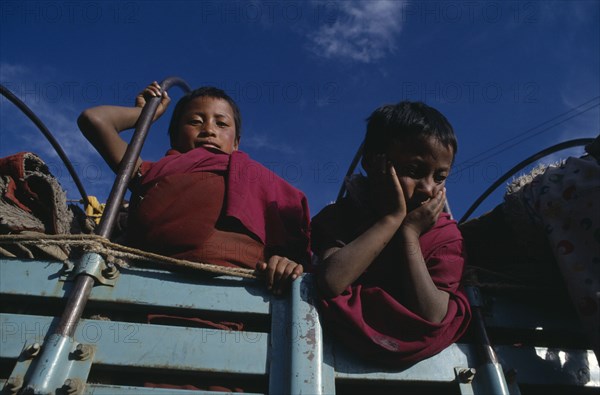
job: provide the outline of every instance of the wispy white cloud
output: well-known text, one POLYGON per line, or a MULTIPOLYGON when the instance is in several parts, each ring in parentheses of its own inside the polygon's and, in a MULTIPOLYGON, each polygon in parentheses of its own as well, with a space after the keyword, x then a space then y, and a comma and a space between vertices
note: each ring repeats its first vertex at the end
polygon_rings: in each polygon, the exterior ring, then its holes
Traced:
POLYGON ((20 65, 6 63, 2 62, 0 65, 0 81, 13 81, 26 75, 28 71, 26 68, 20 65))
POLYGON ((402 30, 402 20, 401 15, 406 2, 389 0, 375 0, 371 1, 344 1, 336 3, 339 8, 339 14, 335 21, 323 25, 313 34, 309 35, 312 45, 312 50, 315 54, 328 58, 335 58, 365 63, 369 63, 379 60, 394 51, 398 33, 402 30))

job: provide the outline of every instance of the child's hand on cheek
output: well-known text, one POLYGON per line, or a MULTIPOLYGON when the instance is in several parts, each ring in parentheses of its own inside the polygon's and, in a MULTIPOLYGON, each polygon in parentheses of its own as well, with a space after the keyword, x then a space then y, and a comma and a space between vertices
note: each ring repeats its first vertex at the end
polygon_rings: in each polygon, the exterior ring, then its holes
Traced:
POLYGON ((385 154, 375 156, 374 167, 369 174, 369 177, 372 190, 373 208, 381 216, 388 216, 401 222, 405 218, 407 211, 406 203, 402 187, 392 163, 388 161, 385 154))
POLYGON ((277 295, 283 294, 287 289, 293 280, 299 277, 303 272, 303 266, 287 258, 278 255, 274 255, 266 262, 260 262, 257 266, 257 271, 264 273, 267 288, 277 295))
POLYGON ((419 236, 433 226, 437 220, 444 207, 446 196, 446 189, 444 187, 432 198, 422 203, 421 206, 409 212, 403 222, 401 227, 403 231, 410 231, 415 232, 417 236, 419 236))

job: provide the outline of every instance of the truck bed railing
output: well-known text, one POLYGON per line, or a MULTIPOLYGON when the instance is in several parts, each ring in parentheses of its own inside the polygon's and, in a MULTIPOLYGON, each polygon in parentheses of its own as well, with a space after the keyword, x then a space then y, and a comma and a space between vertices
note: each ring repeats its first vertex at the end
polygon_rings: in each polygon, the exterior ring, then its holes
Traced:
MULTIPOLYGON (((68 350, 50 366, 54 374, 45 387, 32 389, 34 393, 123 394, 194 394, 211 392, 152 388, 143 387, 144 381, 184 384, 210 378, 236 383, 250 393, 285 394, 316 394, 384 392, 405 390, 412 393, 487 394, 489 384, 481 367, 484 363, 470 334, 436 355, 404 369, 391 369, 380 366, 376 361, 364 361, 323 332, 316 307, 313 277, 309 274, 294 282, 290 294, 285 297, 272 296, 258 281, 228 277, 206 277, 146 268, 123 268, 113 285, 98 285, 93 288, 82 319, 73 335, 73 341, 63 344, 68 350), (151 313, 190 317, 220 317, 224 320, 243 319, 248 325, 241 332, 147 323, 146 316, 151 313)), ((588 350, 577 326, 576 318, 546 296, 516 300, 506 293, 489 291, 484 297, 484 315, 511 394, 544 392, 552 393, 587 394, 600 389, 600 369, 592 351, 588 350)), ((51 340, 66 298, 74 284, 61 262, 12 259, 1 259, 0 264, 0 296, 3 308, 0 317, 0 377, 5 393, 15 394, 29 386, 31 373, 40 361, 39 349, 51 340)))

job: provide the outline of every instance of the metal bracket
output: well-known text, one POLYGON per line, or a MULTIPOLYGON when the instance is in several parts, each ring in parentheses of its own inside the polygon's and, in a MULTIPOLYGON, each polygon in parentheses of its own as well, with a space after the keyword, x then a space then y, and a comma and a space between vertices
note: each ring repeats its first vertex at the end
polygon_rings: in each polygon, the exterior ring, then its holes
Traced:
POLYGON ((35 342, 25 343, 23 349, 15 366, 3 389, 3 393, 16 394, 23 388, 26 393, 49 395, 63 392, 68 394, 77 395, 83 394, 96 349, 93 345, 78 343, 71 338, 54 334, 42 344, 35 342))
POLYGON ((111 263, 106 263, 102 256, 93 252, 86 252, 81 258, 78 265, 74 269, 69 277, 71 281, 81 274, 85 274, 91 276, 99 283, 109 286, 114 286, 120 273, 115 265, 111 263))

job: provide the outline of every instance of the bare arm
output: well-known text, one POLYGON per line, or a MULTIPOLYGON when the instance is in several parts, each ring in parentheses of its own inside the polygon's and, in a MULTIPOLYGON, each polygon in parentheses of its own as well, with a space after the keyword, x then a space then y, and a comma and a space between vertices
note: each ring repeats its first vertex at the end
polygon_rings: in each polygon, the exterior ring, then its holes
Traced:
POLYGON ((448 293, 437 288, 430 275, 419 244, 419 237, 422 232, 434 224, 443 208, 445 197, 445 191, 441 190, 438 195, 421 207, 409 213, 392 242, 398 246, 400 265, 402 272, 399 280, 400 284, 399 288, 403 295, 404 305, 430 322, 441 322, 446 315, 448 307, 449 297, 448 293), (413 220, 415 216, 423 216, 419 219, 421 224, 430 224, 426 228, 413 226, 413 220))
MULTIPOLYGON (((394 202, 388 202, 388 214, 383 216, 366 231, 350 243, 341 248, 332 248, 326 251, 321 258, 322 269, 318 273, 318 282, 321 292, 327 297, 337 296, 348 286, 352 284, 372 263, 389 242, 393 242, 398 252, 397 264, 401 267, 403 275, 398 280, 407 307, 428 321, 439 322, 446 316, 449 295, 436 287, 429 273, 420 248, 419 235, 433 225, 442 209, 445 196, 443 191, 419 208, 407 214, 402 188, 393 167, 388 166, 389 181, 395 191, 394 202)), ((387 193, 378 196, 391 196, 387 193)))
MULTIPOLYGON (((89 108, 82 112, 78 119, 78 126, 84 135, 97 150, 114 172, 118 171, 119 165, 124 155, 128 145, 119 135, 120 132, 130 129, 134 127, 145 103, 147 98, 154 96, 161 96, 160 88, 155 81, 136 97, 135 107, 107 106, 101 106, 89 108)), ((154 119, 155 120, 163 114, 170 101, 170 99, 165 91, 162 95, 162 99, 154 119)), ((141 163, 141 159, 138 159, 136 169, 141 163)))
MULTIPOLYGON (((96 149, 115 173, 117 172, 120 163, 124 155, 128 145, 118 134, 122 131, 133 128, 141 112, 141 108, 132 107, 104 106, 100 106, 87 109, 78 117, 78 126, 84 135, 96 149)), ((141 163, 141 159, 138 159, 137 168, 141 163)))
POLYGON ((385 156, 379 154, 376 159, 377 167, 369 176, 373 185, 381 189, 373 195, 383 199, 376 203, 382 214, 379 220, 361 235, 348 244, 341 248, 337 247, 331 248, 323 253, 320 264, 322 269, 318 271, 317 281, 321 291, 326 297, 333 297, 338 295, 363 274, 390 241, 401 225, 406 215, 406 205, 401 186, 392 165, 386 161, 385 156))
POLYGON ((382 218, 357 238, 342 248, 336 247, 328 249, 322 256, 322 260, 319 264, 323 268, 318 273, 317 281, 320 289, 325 297, 334 297, 338 295, 359 278, 386 246, 399 228, 401 221, 391 216, 387 216, 382 218))

